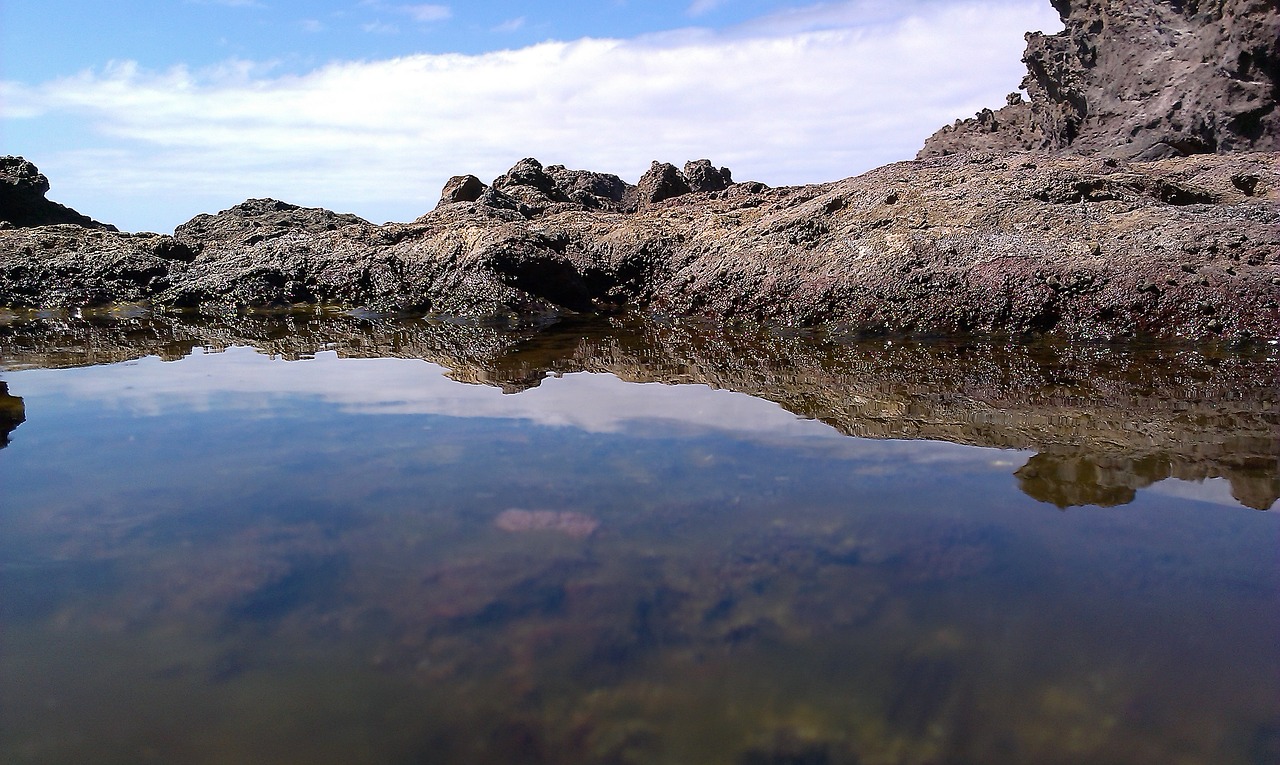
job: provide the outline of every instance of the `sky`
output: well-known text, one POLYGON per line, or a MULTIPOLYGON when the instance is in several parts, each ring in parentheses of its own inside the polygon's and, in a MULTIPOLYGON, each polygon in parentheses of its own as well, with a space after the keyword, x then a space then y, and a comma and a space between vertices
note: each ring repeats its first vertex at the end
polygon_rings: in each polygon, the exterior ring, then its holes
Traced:
POLYGON ((469 172, 488 182, 522 158, 617 174, 634 183, 654 159, 676 163, 705 157, 732 170, 735 178, 784 185, 835 180, 913 156, 927 136, 943 125, 1002 103, 1021 80, 1025 30, 1058 31, 1062 26, 1047 0, 836 0, 816 3, 781 0, 564 0, 554 3, 501 0, 419 3, 385 0, 4 0, 0 5, 0 154, 18 154, 36 163, 51 180, 50 198, 126 230, 167 232, 199 213, 217 211, 256 196, 357 214, 375 222, 412 220, 433 208, 448 177, 469 172))

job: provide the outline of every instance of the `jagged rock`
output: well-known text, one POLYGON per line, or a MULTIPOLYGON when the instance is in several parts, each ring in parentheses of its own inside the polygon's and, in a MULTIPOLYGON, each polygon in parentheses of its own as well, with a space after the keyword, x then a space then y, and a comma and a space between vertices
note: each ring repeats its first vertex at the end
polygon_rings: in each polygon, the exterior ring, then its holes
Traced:
POLYGON ((1280 113, 1276 107, 1280 84, 1280 3, 1257 0, 1225 0, 1213 4, 1177 0, 1097 1, 1052 0, 1066 27, 1056 35, 1030 33, 1024 59, 1029 71, 1022 84, 1031 97, 1030 105, 1014 104, 944 128, 927 140, 921 158, 975 150, 1026 150, 1065 151, 1145 160, 1200 153, 1280 149, 1280 113))
POLYGON ((90 228, 116 230, 114 226, 101 223, 79 213, 72 209, 45 198, 50 188, 49 181, 34 164, 20 157, 5 156, 0 158, 0 221, 16 227, 28 227, 65 224, 69 224, 90 228))
POLYGON ((262 241, 292 234, 332 231, 346 225, 369 225, 368 221, 351 214, 342 214, 319 208, 308 208, 272 199, 251 199, 215 214, 201 214, 176 228, 174 238, 198 252, 209 243, 222 242, 250 246, 262 241))
POLYGON ((557 184, 554 178, 547 173, 540 162, 533 158, 526 158, 521 160, 506 173, 493 181, 492 187, 532 209, 535 213, 554 203, 566 203, 570 201, 568 196, 557 184))
POLYGON ((625 207, 628 196, 634 193, 635 188, 616 175, 584 170, 570 170, 561 165, 553 165, 546 168, 547 173, 570 200, 586 207, 610 210, 619 210, 625 207))
POLYGON ((708 159, 699 160, 686 162, 683 169, 683 175, 692 191, 697 192, 716 192, 724 190, 734 183, 730 170, 726 167, 716 169, 708 159))
MULTIPOLYGON (((837 183, 772 190, 748 182, 628 214, 558 202, 536 213, 497 189, 488 188, 475 204, 445 205, 409 224, 369 225, 358 218, 257 199, 215 216, 200 216, 168 237, 139 238, 69 227, 0 231, 0 305, 48 307, 146 299, 161 305, 249 307, 315 303, 391 311, 534 320, 566 312, 632 309, 796 325, 820 324, 855 333, 937 334, 982 332, 1029 333, 1085 338, 1177 337, 1280 338, 1280 226, 1280 180, 1274 154, 1202 155, 1139 164, 1086 157, 973 154, 890 166, 837 183)), ((655 165, 643 186, 653 198, 682 177, 672 166, 655 165)))
POLYGON ((642 176, 637 185, 637 194, 640 207, 649 206, 679 196, 690 193, 691 189, 687 181, 677 168, 671 164, 654 161, 648 171, 642 176))
POLYGON ((452 176, 443 188, 438 205, 448 204, 458 202, 476 202, 488 187, 477 176, 469 175, 452 176))

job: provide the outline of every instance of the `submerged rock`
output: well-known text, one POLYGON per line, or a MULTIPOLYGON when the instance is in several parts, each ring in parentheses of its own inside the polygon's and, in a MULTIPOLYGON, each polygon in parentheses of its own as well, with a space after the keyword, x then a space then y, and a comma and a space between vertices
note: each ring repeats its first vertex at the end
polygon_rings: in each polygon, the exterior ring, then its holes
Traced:
POLYGON ((508 532, 553 531, 578 539, 583 539, 592 535, 599 527, 599 520, 586 515, 570 511, 526 510, 513 508, 503 511, 494 521, 494 527, 508 532))

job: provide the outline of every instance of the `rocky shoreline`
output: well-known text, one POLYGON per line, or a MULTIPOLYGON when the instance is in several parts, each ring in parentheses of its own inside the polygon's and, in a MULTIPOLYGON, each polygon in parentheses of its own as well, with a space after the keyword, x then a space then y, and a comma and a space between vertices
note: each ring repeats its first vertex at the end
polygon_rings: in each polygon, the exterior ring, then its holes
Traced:
POLYGON ((49 183, 30 163, 13 156, 0 162, 0 306, 46 310, 140 303, 153 309, 226 313, 336 306, 379 312, 526 323, 585 312, 641 312, 793 326, 822 326, 853 334, 936 335, 991 333, 1101 339, 1280 339, 1280 150, 1275 123, 1276 67, 1273 7, 1232 1, 1215 13, 1163 2, 1077 6, 1056 0, 1068 29, 1056 36, 1029 35, 1027 83, 1032 99, 942 130, 915 161, 892 164, 840 182, 785 188, 734 182, 730 172, 701 159, 679 168, 657 162, 635 186, 611 175, 524 160, 489 185, 472 176, 457 176, 445 187, 439 207, 411 223, 372 224, 355 216, 259 198, 185 223, 171 235, 121 233, 44 199, 49 183), (1231 43, 1235 69, 1197 59, 1209 31, 1231 43), (1151 85, 1150 71, 1177 62, 1169 81, 1143 97, 1124 71, 1151 85), (1165 109, 1134 131, 1129 113, 1165 109), (1191 93, 1175 108, 1166 96, 1177 91, 1191 93), (1153 6, 1144 17, 1131 6, 1153 6))

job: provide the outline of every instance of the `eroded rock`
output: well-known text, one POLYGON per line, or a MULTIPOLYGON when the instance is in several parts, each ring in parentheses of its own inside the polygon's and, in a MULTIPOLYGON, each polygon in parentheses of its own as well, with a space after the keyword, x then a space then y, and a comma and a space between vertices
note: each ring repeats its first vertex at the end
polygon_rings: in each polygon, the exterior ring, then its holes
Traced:
POLYGON ((46 195, 50 188, 49 181, 34 164, 19 156, 0 156, 0 224, 7 224, 12 227, 30 227, 64 224, 115 231, 115 227, 94 220, 68 207, 46 199, 46 195))
POLYGON ((1030 104, 1015 103, 944 128, 929 139, 919 156, 930 157, 972 150, 1065 151, 1149 160, 1193 154, 1280 149, 1280 112, 1276 108, 1280 76, 1280 4, 1248 0, 1205 3, 1158 0, 1084 2, 1053 0, 1066 28, 1058 34, 1029 33, 1023 59, 1029 71, 1022 84, 1030 96, 1030 104))

